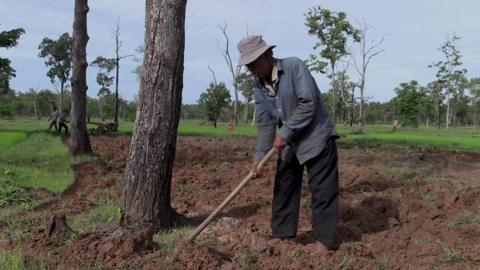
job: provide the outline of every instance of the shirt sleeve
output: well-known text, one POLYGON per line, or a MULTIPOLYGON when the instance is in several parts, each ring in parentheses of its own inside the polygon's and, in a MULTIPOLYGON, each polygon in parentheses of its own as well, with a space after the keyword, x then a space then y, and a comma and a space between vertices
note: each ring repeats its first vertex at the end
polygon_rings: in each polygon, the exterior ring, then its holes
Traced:
POLYGON ((313 118, 318 101, 317 100, 318 93, 316 93, 317 89, 316 84, 306 65, 302 60, 298 59, 292 70, 294 81, 294 91, 296 91, 297 99, 297 107, 293 113, 282 126, 280 130, 280 136, 285 139, 288 144, 296 137, 297 137, 302 129, 310 124, 313 118))
POLYGON ((276 127, 275 122, 271 114, 266 107, 268 105, 260 98, 256 94, 255 103, 256 116, 257 132, 257 137, 256 150, 254 160, 261 160, 272 147, 275 136, 276 127))

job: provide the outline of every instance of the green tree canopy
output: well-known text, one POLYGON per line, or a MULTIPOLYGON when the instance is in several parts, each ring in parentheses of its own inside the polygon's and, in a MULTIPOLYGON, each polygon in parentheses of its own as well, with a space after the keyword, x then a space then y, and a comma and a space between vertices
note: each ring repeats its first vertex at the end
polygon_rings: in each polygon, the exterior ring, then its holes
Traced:
POLYGON ((395 112, 399 117, 400 115, 402 125, 409 126, 418 127, 418 119, 420 115, 422 102, 423 101, 424 93, 421 88, 417 81, 413 80, 407 83, 401 83, 399 87, 394 90, 397 95, 393 100, 393 104, 395 112))
POLYGON ((114 76, 109 76, 111 71, 115 68, 116 64, 116 60, 113 58, 105 58, 101 56, 99 56, 91 63, 93 67, 94 66, 98 67, 99 71, 98 71, 96 79, 97 83, 101 86, 97 95, 100 97, 102 97, 111 93, 110 89, 109 87, 113 84, 114 76))
MULTIPOLYGON (((16 75, 14 70, 11 66, 11 61, 8 59, 0 57, 0 94, 7 94, 9 90, 9 85, 10 79, 16 75)), ((25 33, 25 30, 21 28, 16 28, 18 29, 13 29, 8 31, 4 31, 0 32, 0 48, 11 48, 16 46, 21 35, 25 33)))
POLYGON ((227 107, 231 101, 231 97, 229 92, 226 86, 223 82, 216 84, 212 82, 205 92, 201 93, 200 97, 198 101, 199 104, 203 109, 208 118, 208 120, 213 121, 214 127, 216 128, 217 121, 223 108, 227 107))
POLYGON ((333 87, 333 93, 331 105, 332 121, 336 122, 336 88, 335 77, 336 73, 335 69, 338 61, 348 54, 347 43, 350 38, 355 42, 359 42, 361 38, 359 30, 354 28, 347 19, 346 13, 342 12, 333 12, 327 9, 321 8, 320 6, 309 9, 306 15, 306 25, 308 28, 308 34, 317 37, 318 39, 314 46, 315 50, 320 49, 319 56, 312 54, 307 61, 307 64, 311 70, 322 73, 326 73, 329 65, 329 75, 331 79, 333 87))
POLYGON ((47 75, 53 84, 57 80, 64 83, 69 79, 71 69, 72 47, 72 39, 68 33, 63 33, 57 40, 53 40, 47 37, 43 39, 39 46, 39 57, 45 58, 45 65, 50 69, 47 71, 47 75))
POLYGON ((69 79, 72 66, 72 39, 68 33, 63 33, 57 40, 53 40, 47 37, 43 39, 38 48, 40 52, 39 52, 38 56, 45 59, 45 64, 48 68, 47 75, 50 79, 53 85, 58 79, 61 85, 60 100, 60 110, 63 111, 63 104, 65 84, 67 83, 69 79))

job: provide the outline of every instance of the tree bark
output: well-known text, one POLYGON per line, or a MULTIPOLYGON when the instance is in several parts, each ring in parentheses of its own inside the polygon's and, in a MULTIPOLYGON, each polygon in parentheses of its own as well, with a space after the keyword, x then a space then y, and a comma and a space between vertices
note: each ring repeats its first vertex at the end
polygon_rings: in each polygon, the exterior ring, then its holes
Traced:
POLYGON ((74 156, 91 152, 92 151, 87 130, 86 118, 87 104, 87 97, 86 93, 87 89, 86 76, 86 70, 88 65, 86 57, 86 48, 88 40, 87 26, 88 0, 75 0, 73 33, 72 62, 73 66, 72 79, 72 113, 71 117, 72 121, 71 128, 71 142, 70 151, 74 156))
POLYGON ((185 34, 185 22, 186 0, 146 0, 146 11, 145 50, 138 105, 138 110, 124 177, 125 184, 122 199, 124 214, 123 220, 124 225, 147 226, 157 229, 167 228, 175 223, 177 215, 171 206, 171 179, 180 113, 183 83, 185 34))

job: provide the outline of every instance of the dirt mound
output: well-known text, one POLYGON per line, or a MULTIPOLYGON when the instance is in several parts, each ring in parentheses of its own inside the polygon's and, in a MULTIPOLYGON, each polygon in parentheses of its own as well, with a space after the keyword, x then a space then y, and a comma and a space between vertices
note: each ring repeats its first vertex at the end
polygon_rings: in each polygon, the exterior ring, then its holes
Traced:
MULTIPOLYGON (((94 267, 93 262, 103 261, 105 266, 115 268, 123 268, 129 266, 131 257, 137 257, 149 251, 159 251, 154 249, 153 236, 153 231, 146 229, 132 233, 131 231, 119 229, 113 232, 88 233, 80 236, 73 245, 64 250, 64 254, 66 259, 65 266, 83 264, 88 267, 94 267), (69 254, 75 254, 75 256, 69 256, 69 254)), ((163 252, 156 252, 156 255, 160 257, 163 252)))

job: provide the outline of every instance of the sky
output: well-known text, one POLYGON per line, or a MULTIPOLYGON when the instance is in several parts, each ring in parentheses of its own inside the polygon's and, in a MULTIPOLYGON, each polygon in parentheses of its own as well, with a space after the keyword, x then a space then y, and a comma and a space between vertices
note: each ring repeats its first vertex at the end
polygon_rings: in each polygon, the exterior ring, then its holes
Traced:
MULTIPOLYGON (((435 79, 435 70, 426 66, 443 59, 439 49, 449 36, 457 35, 462 38, 457 44, 462 56, 464 67, 468 69, 467 77, 480 77, 480 38, 479 34, 480 22, 478 15, 480 0, 403 0, 399 1, 371 0, 331 0, 317 1, 303 0, 299 1, 283 0, 238 0, 189 0, 187 4, 185 62, 183 104, 196 103, 201 92, 205 90, 213 78, 208 66, 214 70, 218 81, 223 81, 232 90, 232 80, 221 53, 225 40, 218 26, 226 23, 229 36, 233 61, 238 62, 239 56, 236 47, 237 42, 248 33, 263 36, 267 43, 278 46, 274 49, 274 55, 280 58, 294 56, 305 59, 314 52, 315 38, 308 35, 305 23, 305 14, 310 7, 319 6, 335 11, 344 11, 353 25, 364 20, 374 27, 369 33, 369 40, 385 38, 381 48, 385 51, 372 60, 368 69, 365 91, 370 100, 385 102, 394 97, 394 90, 400 83, 415 80, 425 84, 435 79)), ((38 45, 45 36, 55 40, 64 32, 72 32, 74 0, 0 0, 0 32, 20 27, 26 29, 26 34, 22 36, 17 47, 9 49, 0 49, 0 56, 10 59, 17 75, 11 82, 11 88, 22 91, 30 89, 58 89, 59 85, 53 85, 46 75, 44 60, 38 57, 38 45)), ((90 38, 87 47, 87 58, 90 63, 98 56, 113 57, 115 48, 114 29, 119 19, 122 44, 120 55, 135 55, 135 49, 143 43, 145 27, 145 1, 131 0, 89 0, 88 31, 90 38)), ((119 89, 121 97, 131 100, 138 94, 138 81, 132 72, 139 63, 130 58, 124 58, 120 64, 119 89)), ((90 66, 87 74, 88 96, 96 96, 99 87, 95 79, 97 70, 90 66)), ((313 74, 322 92, 329 88, 329 83, 324 74, 313 74)), ((350 67, 350 78, 358 81, 358 74, 350 67)))

